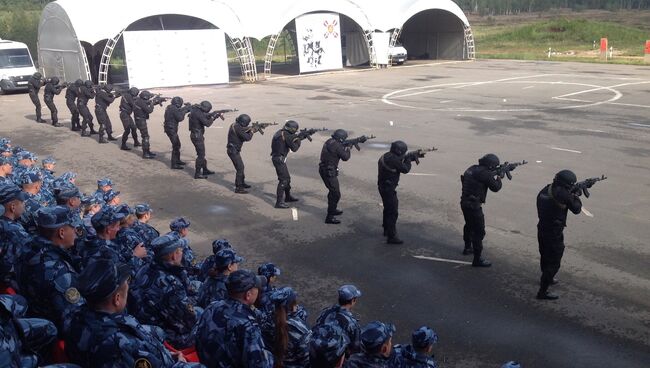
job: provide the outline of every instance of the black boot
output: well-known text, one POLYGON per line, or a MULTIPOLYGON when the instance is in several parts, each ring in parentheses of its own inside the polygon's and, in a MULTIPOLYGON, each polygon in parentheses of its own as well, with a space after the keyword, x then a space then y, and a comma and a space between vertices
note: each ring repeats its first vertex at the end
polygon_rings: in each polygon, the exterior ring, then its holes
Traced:
POLYGON ((246 188, 244 189, 248 189, 252 187, 248 184, 244 182, 244 183, 241 184, 241 187, 246 188))
POLYGON ((464 250, 462 252, 463 255, 469 255, 473 254, 473 248, 471 244, 465 244, 464 250))
POLYGON ((90 135, 97 135, 98 133, 95 129, 94 131, 94 127, 90 127, 90 135))
POLYGON ((549 291, 545 288, 541 287, 540 288, 537 294, 536 298, 540 300, 556 300, 560 297, 558 295, 547 292, 549 291))
POLYGON ((343 214, 343 211, 337 209, 337 211, 336 209, 333 213, 333 216, 339 216, 343 214))
POLYGON ((113 137, 111 133, 110 133, 106 136, 108 136, 108 141, 114 141, 118 140, 117 138, 113 137))
POLYGON ((151 159, 155 158, 155 154, 154 156, 148 149, 144 149, 146 150, 143 150, 142 158, 145 159, 151 159))
POLYGON ((177 159, 176 163, 179 165, 186 165, 186 162, 182 161, 179 159, 177 159))
POLYGON ((203 167, 203 175, 208 176, 206 175, 211 175, 215 174, 215 172, 208 169, 207 167, 203 167))
POLYGON ((201 165, 197 165, 195 169, 194 179, 206 179, 207 177, 206 175, 202 174, 202 167, 201 165))
POLYGON ((325 220, 325 223, 328 224, 340 224, 341 222, 341 221, 337 219, 333 216, 327 216, 325 220))
POLYGON ((295 202, 299 201, 299 199, 295 197, 291 196, 290 190, 285 190, 285 201, 288 202, 295 202))
POLYGON ((387 242, 387 244, 397 244, 397 245, 405 243, 404 242, 404 241, 400 239, 395 235, 396 236, 388 237, 387 242))
POLYGON ((491 262, 482 258, 481 257, 479 253, 478 256, 475 252, 474 257, 472 264, 472 267, 489 267, 491 266, 491 262))
POLYGON ((56 127, 60 127, 63 126, 59 123, 58 122, 58 121, 53 121, 52 124, 52 126, 56 127))
POLYGON ((277 201, 275 205, 275 208, 279 208, 284 209, 291 207, 289 205, 282 201, 277 201))
POLYGON ((108 143, 107 139, 102 135, 100 135, 98 139, 98 143, 103 144, 104 144, 108 143))
POLYGON ((89 137, 90 135, 87 131, 86 129, 82 129, 81 132, 81 136, 84 137, 89 137))
POLYGON ((142 146, 142 145, 136 138, 134 141, 134 147, 138 147, 142 146))
POLYGON ((242 194, 248 194, 249 192, 243 187, 236 187, 235 189, 235 193, 242 194))

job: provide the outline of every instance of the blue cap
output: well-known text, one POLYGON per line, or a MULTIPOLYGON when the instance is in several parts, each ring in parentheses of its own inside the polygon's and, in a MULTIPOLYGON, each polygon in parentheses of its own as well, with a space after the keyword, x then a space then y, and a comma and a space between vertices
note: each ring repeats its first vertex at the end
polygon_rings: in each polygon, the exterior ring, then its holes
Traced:
POLYGON ((113 191, 112 189, 110 190, 109 190, 103 194, 103 200, 107 203, 114 199, 115 197, 119 196, 120 192, 121 191, 113 191))
POLYGON ((116 212, 120 214, 124 217, 134 213, 134 211, 126 204, 121 204, 115 207, 116 212))
POLYGON ((276 304, 280 304, 286 307, 292 303, 296 300, 297 296, 296 292, 290 287, 283 287, 275 290, 270 294, 270 299, 276 304))
POLYGON ((0 153, 11 152, 13 154, 12 148, 10 146, 3 144, 1 144, 0 147, 0 153))
POLYGON ((11 140, 9 138, 1 137, 0 140, 0 145, 9 145, 11 144, 11 140))
POLYGON ((106 177, 106 178, 99 179, 97 182, 98 187, 108 186, 112 186, 113 184, 113 183, 111 179, 106 177))
POLYGON ((24 150, 21 146, 17 145, 15 146, 13 146, 12 149, 13 154, 15 155, 20 152, 24 151, 24 150))
POLYGON ((76 197, 82 198, 82 195, 77 187, 71 184, 68 184, 55 189, 55 195, 57 199, 66 200, 76 197))
POLYGON ((112 294, 130 277, 131 269, 129 265, 122 263, 114 263, 112 260, 99 258, 90 262, 83 270, 79 276, 78 281, 78 291, 87 301, 94 302, 100 302, 112 294))
POLYGON ((214 267, 226 267, 234 263, 240 263, 244 261, 244 259, 236 254, 234 250, 230 249, 225 249, 218 252, 217 253, 214 258, 214 267))
POLYGON ((83 206, 87 206, 101 204, 102 202, 99 198, 93 195, 84 195, 81 197, 81 201, 83 206))
POLYGON ((67 171, 69 172, 65 172, 59 177, 64 181, 69 181, 72 179, 77 177, 77 174, 74 172, 73 172, 67 171))
POLYGON ((185 247, 187 244, 187 240, 183 238, 179 238, 168 234, 159 237, 155 239, 151 242, 151 246, 153 249, 156 256, 160 257, 176 251, 176 249, 185 247))
POLYGON ((238 270, 230 274, 226 282, 226 286, 229 293, 238 293, 245 292, 253 288, 261 288, 265 284, 267 280, 264 276, 259 276, 255 275, 252 271, 248 270, 238 270))
POLYGON ((364 326, 361 333, 361 339, 362 345, 366 351, 371 351, 376 349, 388 341, 393 335, 395 328, 393 324, 385 324, 379 321, 373 321, 364 326))
POLYGON ((20 187, 10 183, 0 185, 0 204, 5 204, 15 200, 26 201, 27 197, 26 193, 22 191, 20 187))
POLYGON ((120 213, 114 208, 109 206, 105 206, 96 213, 91 217, 91 223, 94 228, 102 227, 106 227, 116 222, 118 222, 125 217, 122 213, 120 213))
POLYGON ((17 159, 20 160, 22 160, 27 159, 36 161, 38 159, 36 155, 28 151, 20 151, 17 155, 17 159))
POLYGON ((149 204, 143 203, 141 204, 137 204, 135 207, 135 213, 139 215, 140 215, 144 214, 148 212, 152 212, 152 210, 149 204))
POLYGON ((412 343, 414 347, 419 348, 426 348, 430 345, 435 344, 438 340, 438 335, 433 330, 426 326, 423 326, 412 332, 412 343))
POLYGON ((227 239, 217 239, 212 242, 212 246, 213 254, 217 254, 220 250, 227 249, 232 249, 231 245, 227 239))
POLYGON ((117 235, 116 241, 120 244, 124 245, 130 249, 134 249, 137 245, 144 244, 144 242, 140 236, 136 231, 131 228, 126 228, 120 230, 117 235))
POLYGON ((42 160, 42 164, 56 164, 56 160, 53 157, 49 156, 42 160))
POLYGON ((35 168, 27 168, 21 172, 19 177, 18 178, 17 183, 21 185, 29 184, 34 183, 40 181, 42 181, 42 176, 41 171, 35 168))
POLYGON ((515 361, 510 361, 504 364, 503 364, 501 368, 521 368, 521 364, 515 361))
POLYGON ((339 299, 349 301, 362 295, 360 290, 356 287, 353 285, 343 285, 338 289, 338 293, 339 299))
POLYGON ((349 338, 345 332, 337 325, 331 324, 324 324, 313 327, 311 339, 309 343, 310 355, 311 359, 316 361, 325 360, 329 363, 334 364, 344 355, 347 348, 350 343, 349 338))
POLYGON ((37 212, 37 217, 36 221, 38 226, 43 228, 54 229, 67 225, 77 228, 82 225, 81 219, 79 217, 75 212, 67 207, 61 206, 55 206, 53 207, 42 207, 37 212))
POLYGON ((190 221, 187 220, 182 217, 181 217, 174 219, 170 224, 170 229, 173 231, 179 231, 190 226, 190 221))
POLYGON ((258 274, 264 276, 268 279, 269 279, 274 276, 278 276, 281 274, 281 270, 272 263, 263 263, 258 269, 258 274))
POLYGON ((12 165, 13 163, 12 157, 0 156, 0 165, 12 165))

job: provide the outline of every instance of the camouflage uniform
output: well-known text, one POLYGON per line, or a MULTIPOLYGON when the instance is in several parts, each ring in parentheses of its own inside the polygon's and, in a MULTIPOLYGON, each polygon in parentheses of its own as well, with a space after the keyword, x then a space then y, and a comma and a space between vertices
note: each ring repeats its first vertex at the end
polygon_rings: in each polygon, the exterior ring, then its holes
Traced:
POLYGON ((232 247, 228 240, 224 239, 218 239, 212 242, 212 246, 213 254, 205 258, 201 264, 200 268, 199 277, 200 281, 205 281, 209 276, 209 272, 215 265, 215 256, 220 250, 227 249, 232 249, 232 247))
POLYGON ((348 348, 351 353, 357 352, 361 351, 361 341, 360 337, 361 329, 358 321, 348 309, 344 308, 337 304, 323 310, 318 318, 317 317, 316 325, 331 324, 336 325, 340 328, 347 334, 350 341, 348 348))
POLYGON ((93 238, 83 243, 83 246, 77 249, 78 254, 81 259, 81 269, 83 269, 92 261, 98 259, 109 259, 116 263, 129 263, 131 259, 125 260, 124 258, 118 251, 118 246, 114 241, 97 238, 93 238))
POLYGON ((85 367, 145 367, 145 360, 149 362, 151 367, 172 367, 176 368, 202 366, 198 364, 176 362, 163 344, 163 332, 159 327, 141 325, 134 317, 126 313, 109 314, 92 310, 85 306, 78 313, 74 315, 69 323, 69 331, 66 331, 66 352, 73 362, 85 367))
POLYGON ((412 345, 397 345, 393 347, 393 352, 391 357, 392 365, 393 367, 408 368, 438 368, 438 365, 433 356, 429 356, 416 352, 412 345))
POLYGON ((33 237, 25 231, 21 224, 2 216, 0 219, 0 283, 4 282, 18 291, 17 278, 20 264, 23 258, 29 253, 30 249, 29 244, 33 237))
POLYGON ((371 354, 367 352, 376 351, 385 344, 389 342, 395 330, 393 324, 387 324, 377 321, 373 321, 366 325, 361 332, 361 340, 364 352, 351 355, 349 359, 345 362, 344 368, 395 368, 400 367, 390 357, 386 357, 380 353, 371 354))
POLYGON ((133 226, 133 230, 137 232, 140 237, 143 241, 145 246, 148 248, 153 240, 160 236, 159 231, 149 224, 138 221, 137 220, 133 226))
POLYGON ((192 291, 190 281, 183 267, 170 265, 155 259, 153 262, 145 266, 138 271, 131 286, 129 302, 129 311, 133 313, 136 318, 143 323, 157 325, 164 330, 171 345, 178 349, 190 347, 194 342, 193 328, 197 320, 197 314, 194 309, 194 302, 191 297, 192 291))
POLYGON ((223 274, 219 274, 213 277, 208 277, 203 283, 198 293, 198 305, 205 308, 214 301, 218 301, 226 299, 228 294, 227 292, 226 283, 228 276, 223 274))
POLYGON ((273 368, 273 358, 271 353, 266 350, 254 312, 250 307, 236 300, 230 298, 225 300, 215 302, 209 305, 201 316, 197 326, 196 348, 201 362, 209 367, 230 368, 273 368))
POLYGON ((53 323, 44 319, 32 318, 23 318, 27 308, 27 303, 25 299, 19 295, 6 295, 0 295, 0 364, 2 367, 15 368, 36 368, 38 365, 38 358, 33 352, 40 350, 50 344, 57 337, 57 330, 53 323))
POLYGON ((20 287, 23 294, 29 302, 30 312, 33 316, 44 318, 54 322, 60 332, 66 316, 77 311, 84 301, 76 289, 78 270, 74 266, 74 260, 69 252, 55 245, 49 240, 39 236, 29 244, 33 250, 31 255, 22 266, 20 287))
POLYGON ((40 197, 39 195, 34 195, 30 193, 26 193, 27 198, 24 202, 25 206, 25 210, 23 214, 19 220, 18 220, 23 227, 28 233, 32 234, 36 234, 36 214, 38 210, 42 207, 40 197))
POLYGON ((345 361, 344 368, 397 368, 398 366, 391 365, 390 360, 384 357, 376 355, 371 355, 364 353, 358 353, 353 355, 345 361))

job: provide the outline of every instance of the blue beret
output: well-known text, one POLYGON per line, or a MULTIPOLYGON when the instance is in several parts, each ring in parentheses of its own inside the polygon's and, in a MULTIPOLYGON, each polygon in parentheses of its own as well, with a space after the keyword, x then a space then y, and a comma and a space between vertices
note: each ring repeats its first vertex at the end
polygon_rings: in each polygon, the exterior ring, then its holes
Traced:
POLYGON ((438 341, 438 337, 436 333, 431 329, 426 326, 423 326, 412 332, 412 343, 414 347, 419 348, 425 348, 430 345, 434 344, 438 341))
POLYGON ((49 156, 42 160, 42 164, 56 164, 56 160, 53 157, 49 156))
POLYGON ((129 265, 121 263, 116 264, 112 260, 106 259, 97 259, 88 264, 78 278, 78 288, 79 292, 87 301, 96 302, 102 301, 114 292, 130 277, 131 269, 129 265))
POLYGON ((190 226, 190 222, 182 217, 181 217, 174 219, 170 224, 170 229, 173 231, 179 231, 182 229, 187 228, 190 226))
POLYGON ((120 191, 117 191, 109 190, 103 194, 103 200, 108 203, 120 194, 120 191))
POLYGON ((212 246, 213 254, 217 254, 220 250, 227 249, 231 249, 232 247, 228 240, 226 239, 217 239, 212 242, 212 246))
POLYGON ((67 207, 61 206, 55 206, 53 207, 42 207, 37 212, 37 217, 36 221, 38 226, 44 228, 53 229, 68 225, 76 228, 82 225, 80 217, 72 210, 67 207))
POLYGON ((214 265, 217 267, 225 267, 231 264, 236 263, 240 263, 244 261, 244 259, 236 254, 234 250, 230 249, 223 249, 216 254, 214 258, 214 265))
POLYGON ((23 201, 28 197, 24 191, 23 193, 22 188, 10 183, 0 185, 0 204, 5 204, 10 202, 14 200, 18 200, 23 201))
POLYGON ((503 364, 501 368, 521 368, 521 367, 520 363, 514 361, 510 361, 504 364, 503 364))
POLYGON ((141 204, 137 204, 135 207, 135 213, 138 214, 144 214, 148 212, 152 212, 152 210, 149 204, 143 203, 141 204))
POLYGON ((350 342, 347 335, 338 325, 330 324, 323 324, 313 328, 310 343, 309 341, 310 357, 314 360, 326 359, 328 363, 334 364, 343 356, 350 342))
POLYGON ((120 213, 114 208, 109 206, 105 206, 96 213, 91 217, 91 223, 94 228, 100 227, 105 227, 116 222, 118 222, 125 217, 122 213, 120 213))
POLYGON ((271 293, 270 298, 275 304, 280 304, 286 307, 296 300, 297 296, 294 290, 290 287, 283 287, 275 290, 271 293))
POLYGON ((362 344, 366 351, 375 349, 379 347, 388 341, 392 336, 395 331, 394 325, 390 324, 385 324, 379 321, 373 321, 363 327, 361 334, 361 340, 362 344))
POLYGON ((111 179, 106 177, 106 178, 99 179, 97 182, 98 187, 108 186, 112 186, 113 184, 113 183, 111 179))
POLYGON ((27 159, 36 161, 37 160, 37 156, 32 153, 28 151, 20 151, 17 155, 18 160, 22 160, 27 159))
POLYGON ((185 247, 187 244, 187 240, 183 238, 179 238, 168 234, 159 237, 155 239, 151 242, 151 246, 153 249, 156 256, 160 257, 173 252, 177 250, 176 249, 185 247))
POLYGON ((346 300, 352 300, 352 299, 360 297, 362 295, 360 290, 356 287, 353 285, 343 285, 338 289, 338 293, 339 299, 346 300))
POLYGON ((229 293, 238 293, 245 292, 253 288, 256 288, 260 289, 267 281, 264 276, 259 276, 255 275, 252 271, 246 270, 238 270, 230 274, 226 282, 226 286, 229 293))
POLYGON ((269 279, 274 276, 278 276, 281 274, 281 270, 272 263, 263 263, 258 269, 258 274, 264 276, 268 279, 269 279))
POLYGON ((17 181, 20 185, 35 183, 35 182, 42 181, 42 175, 40 171, 40 170, 33 168, 28 168, 23 171, 20 174, 17 181))
POLYGON ((57 199, 67 200, 71 198, 78 197, 81 199, 82 196, 78 188, 72 184, 68 184, 55 189, 55 195, 57 199))
POLYGON ((13 163, 12 157, 0 156, 0 165, 12 165, 13 163))

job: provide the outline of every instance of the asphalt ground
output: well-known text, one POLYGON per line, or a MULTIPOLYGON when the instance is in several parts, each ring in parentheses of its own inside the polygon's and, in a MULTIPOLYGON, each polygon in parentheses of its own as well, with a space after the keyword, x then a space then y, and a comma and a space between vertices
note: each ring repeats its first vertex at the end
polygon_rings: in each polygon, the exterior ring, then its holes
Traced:
MULTIPOLYGON (((20 94, 0 96, 0 134, 38 153, 40 158, 52 153, 59 161, 57 172, 79 171, 78 184, 86 191, 94 190, 97 177, 111 176, 127 203, 150 202, 155 210, 153 223, 162 230, 178 214, 190 218, 192 247, 202 256, 209 255, 212 239, 227 237, 246 259, 242 267, 256 269, 261 262, 272 261, 283 269, 279 283, 294 286, 313 320, 323 308, 336 301, 336 287, 350 282, 364 292, 356 309, 362 323, 377 319, 397 324, 396 342, 408 342, 412 330, 425 324, 434 328, 441 337, 434 353, 443 367, 496 367, 507 360, 518 360, 526 367, 648 367, 650 363, 650 193, 650 76, 648 67, 542 62, 483 61, 397 67, 385 70, 342 72, 290 78, 275 78, 255 85, 239 84, 159 90, 167 96, 179 95, 192 102, 210 100, 215 108, 236 108, 263 122, 296 120, 304 127, 346 128, 352 135, 377 135, 340 167, 342 225, 325 225, 326 191, 317 170, 320 151, 328 133, 319 133, 288 158, 294 195, 301 198, 293 210, 273 209, 276 178, 269 154, 273 126, 244 146, 247 180, 254 187, 249 195, 233 194, 234 171, 225 151, 226 131, 235 113, 206 131, 208 167, 218 172, 208 180, 192 180, 194 153, 185 121, 181 127, 182 159, 189 163, 186 171, 169 170, 170 144, 162 129, 163 108, 157 108, 148 122, 153 151, 158 153, 157 160, 141 160, 139 150, 123 152, 114 144, 98 145, 95 138, 83 138, 69 130, 69 117, 62 95, 55 99, 66 129, 36 124, 29 96, 20 94), (540 272, 536 236, 536 194, 563 168, 573 169, 580 179, 606 174, 608 179, 593 186, 590 199, 583 199, 585 213, 570 217, 565 232, 566 252, 554 291, 561 296, 556 302, 535 300, 540 272), (460 174, 488 151, 498 154, 502 161, 530 161, 518 169, 499 193, 489 193, 485 207, 487 231, 484 255, 494 263, 490 269, 476 269, 461 263, 470 259, 461 255, 463 218, 459 206, 460 174), (440 150, 430 154, 400 181, 398 231, 405 245, 386 246, 381 230, 381 201, 376 188, 377 160, 393 140, 403 139, 411 149, 435 146, 440 150)), ((116 105, 109 108, 117 136, 122 132, 116 105)))

